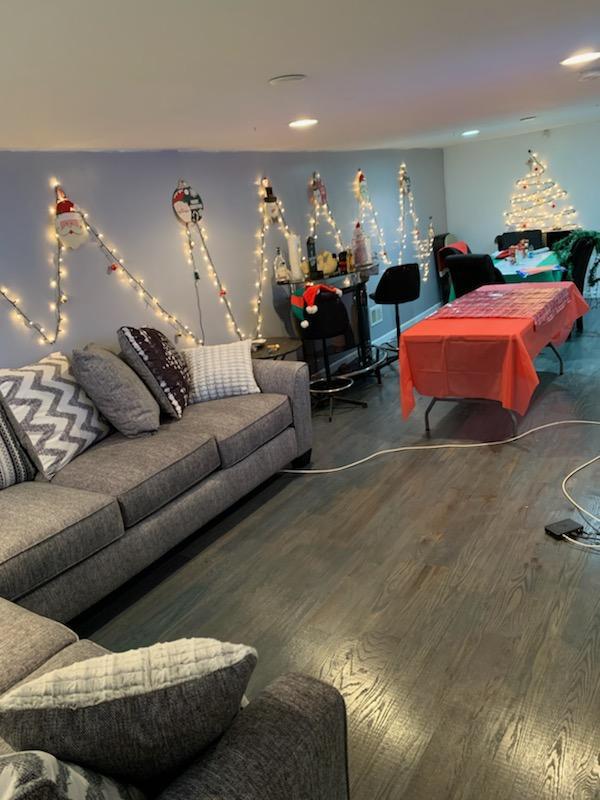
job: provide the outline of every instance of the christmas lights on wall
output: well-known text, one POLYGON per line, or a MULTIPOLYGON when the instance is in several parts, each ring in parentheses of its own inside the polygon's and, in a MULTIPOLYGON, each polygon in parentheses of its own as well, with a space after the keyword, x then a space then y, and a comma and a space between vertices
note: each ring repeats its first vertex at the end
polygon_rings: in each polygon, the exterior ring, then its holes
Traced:
POLYGON ((49 212, 53 219, 53 224, 49 229, 49 238, 55 247, 55 251, 49 258, 49 263, 54 272, 50 281, 53 297, 49 304, 50 311, 54 312, 54 324, 51 332, 28 315, 21 304, 20 298, 6 286, 0 286, 0 294, 12 308, 12 315, 14 320, 21 323, 28 329, 38 334, 38 342, 44 346, 54 344, 64 330, 67 320, 63 307, 68 301, 68 296, 63 290, 63 279, 67 273, 64 263, 64 249, 77 249, 87 238, 87 231, 80 211, 66 195, 55 179, 51 179, 51 185, 55 192, 55 204, 49 207, 49 212))
POLYGON ((391 263, 386 248, 386 244, 384 234, 378 219, 378 213, 375 209, 369 191, 365 174, 360 168, 356 174, 353 183, 353 192, 358 204, 358 218, 362 227, 365 231, 370 228, 372 238, 377 242, 377 249, 376 256, 378 261, 382 262, 388 267, 391 263))
POLYGON ((309 219, 309 236, 316 240, 318 236, 317 231, 322 219, 326 223, 333 238, 338 252, 342 252, 345 248, 342 242, 342 236, 328 204, 327 191, 324 183, 319 173, 314 171, 308 184, 308 196, 312 209, 309 219))
POLYGON ((547 167, 533 151, 529 149, 527 163, 528 171, 526 175, 515 182, 516 187, 510 199, 510 210, 504 212, 504 216, 506 229, 515 231, 531 229, 552 230, 573 229, 579 227, 575 220, 577 212, 566 200, 568 193, 547 175, 547 167))
POLYGON ((398 231, 399 235, 399 264, 405 263, 405 259, 417 259, 422 273, 422 281, 427 282, 429 275, 433 241, 435 234, 431 217, 429 217, 428 227, 426 236, 421 237, 419 218, 415 210, 411 180, 408 174, 406 164, 402 162, 398 174, 399 206, 400 206, 398 231), (411 243, 409 247, 409 229, 411 233, 411 243))
POLYGON ((292 232, 287 223, 285 216, 285 209, 280 199, 275 195, 269 178, 265 176, 256 180, 258 196, 258 210, 260 221, 255 236, 257 243, 255 254, 259 262, 259 274, 255 287, 258 293, 252 303, 256 318, 254 337, 260 339, 263 335, 262 327, 263 321, 262 309, 265 283, 270 273, 266 250, 266 237, 268 229, 272 226, 277 226, 289 245, 289 240, 292 232))
POLYGON ((226 289, 220 277, 207 244, 207 230, 200 224, 204 207, 199 194, 185 181, 181 178, 172 196, 172 207, 176 217, 184 227, 186 253, 188 264, 192 267, 201 335, 200 343, 204 343, 204 334, 199 286, 201 278, 196 258, 196 243, 193 233, 197 235, 201 253, 208 275, 217 291, 220 303, 224 306, 230 331, 236 335, 241 341, 245 337, 237 321, 226 289))

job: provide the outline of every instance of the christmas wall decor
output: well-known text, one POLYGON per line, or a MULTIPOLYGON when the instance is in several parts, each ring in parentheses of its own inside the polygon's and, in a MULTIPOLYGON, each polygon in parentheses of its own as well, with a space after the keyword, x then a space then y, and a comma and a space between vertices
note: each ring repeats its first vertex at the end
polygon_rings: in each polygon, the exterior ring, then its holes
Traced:
POLYGON ((201 224, 204 205, 200 196, 185 180, 180 179, 172 196, 172 207, 176 217, 184 227, 188 264, 192 267, 201 335, 200 343, 204 343, 204 332, 202 320, 202 312, 199 286, 201 278, 196 258, 196 242, 194 238, 194 232, 199 240, 202 257, 210 278, 218 294, 219 302, 224 305, 230 330, 241 340, 245 337, 236 320, 228 294, 215 266, 207 244, 207 233, 201 224))
POLYGON ((405 258, 413 258, 417 260, 420 266, 422 274, 422 281, 427 282, 429 275, 431 257, 435 233, 431 216, 429 219, 428 228, 426 236, 421 236, 419 219, 414 206, 414 199, 410 177, 408 174, 406 164, 402 162, 398 175, 399 199, 400 208, 398 229, 399 235, 399 264, 405 263, 405 258), (411 232, 411 246, 409 249, 408 236, 410 228, 411 232))
POLYGON ((67 196, 61 186, 57 184, 55 187, 56 207, 55 212, 55 225, 58 238, 64 247, 73 250, 78 248, 88 240, 88 232, 81 212, 67 196))
POLYGON ((262 338, 263 334, 262 329, 263 318, 262 309, 265 282, 270 272, 266 250, 266 237, 268 229, 272 226, 276 226, 285 238, 289 247, 296 247, 296 238, 292 233, 285 218, 285 209, 281 201, 275 194, 269 178, 265 176, 256 180, 258 196, 258 210, 260 221, 256 233, 257 245, 255 254, 259 261, 259 275, 256 283, 257 295, 253 302, 253 307, 256 318, 256 324, 253 338, 262 338))
POLYGON ((53 297, 48 306, 54 314, 54 324, 51 332, 28 315, 22 306, 20 298, 6 286, 0 286, 0 295, 12 308, 12 315, 16 322, 21 322, 28 329, 39 334, 38 341, 42 346, 53 345, 64 330, 67 319, 63 309, 68 300, 67 294, 63 290, 63 279, 66 275, 63 253, 66 247, 77 248, 87 239, 87 231, 81 213, 69 199, 55 179, 51 179, 50 184, 55 191, 55 205, 50 206, 49 212, 54 218, 54 223, 50 231, 51 238, 55 245, 55 252, 48 258, 54 274, 50 281, 50 287, 53 291, 53 297))
POLYGON ((377 241, 377 247, 376 258, 387 266, 391 264, 386 248, 385 238, 381 227, 378 220, 378 214, 374 207, 368 187, 366 177, 363 171, 359 169, 356 174, 353 183, 353 192, 358 204, 358 219, 363 229, 367 230, 367 224, 370 228, 372 237, 377 241))
POLYGON ((578 227, 575 221, 577 211, 566 200, 568 193, 547 175, 547 167, 531 149, 527 161, 528 173, 515 182, 515 189, 510 200, 510 210, 504 212, 505 228, 509 231, 515 231, 531 229, 552 230, 572 229, 578 227))
POLYGON ((342 236, 329 207, 327 197, 327 191, 324 183, 319 173, 314 171, 308 184, 308 196, 312 209, 309 219, 309 236, 316 240, 317 238, 317 230, 322 218, 325 221, 334 240, 338 253, 346 249, 342 242, 342 236))

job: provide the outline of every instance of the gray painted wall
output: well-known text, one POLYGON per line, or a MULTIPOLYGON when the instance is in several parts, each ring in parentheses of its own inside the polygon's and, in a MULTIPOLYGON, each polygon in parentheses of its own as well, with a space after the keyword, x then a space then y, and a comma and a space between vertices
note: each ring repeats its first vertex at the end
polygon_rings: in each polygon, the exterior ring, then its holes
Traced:
MULTIPOLYGON (((308 207, 306 185, 312 170, 319 169, 327 185, 330 204, 339 226, 349 240, 356 209, 350 186, 357 167, 364 169, 393 260, 397 254, 397 172, 400 161, 405 160, 412 178, 418 212, 424 228, 430 214, 438 231, 446 230, 446 217, 442 150, 380 151, 333 153, 221 153, 187 152, 67 153, 0 153, 0 281, 10 287, 21 299, 27 313, 50 330, 52 324, 49 256, 53 250, 48 238, 48 207, 54 199, 47 180, 56 174, 73 200, 86 210, 109 244, 114 244, 131 269, 170 311, 195 326, 197 318, 190 269, 186 262, 180 228, 170 209, 170 197, 179 177, 185 177, 203 196, 210 249, 242 328, 247 331, 253 328, 252 301, 257 273, 254 236, 258 224, 256 178, 267 173, 285 205, 289 226, 306 238, 308 207)), ((53 349, 69 351, 90 341, 114 345, 116 329, 123 324, 150 324, 161 327, 157 318, 115 275, 107 276, 107 263, 97 247, 90 244, 65 255, 68 329, 53 349)), ((36 360, 47 351, 30 332, 10 319, 10 307, 0 298, 0 365, 13 366, 36 360)), ((212 284, 203 273, 202 298, 207 343, 228 341, 228 330, 212 284)), ((289 306, 283 290, 271 284, 265 293, 265 335, 283 334, 289 306)), ((409 319, 439 301, 434 271, 419 300, 403 308, 403 319, 409 319)), ((393 328, 393 311, 387 308, 383 322, 373 329, 374 338, 393 328)), ((271 259, 276 245, 283 243, 278 232, 269 233, 268 244, 271 259)), ((318 245, 334 249, 333 242, 321 236, 318 245)))

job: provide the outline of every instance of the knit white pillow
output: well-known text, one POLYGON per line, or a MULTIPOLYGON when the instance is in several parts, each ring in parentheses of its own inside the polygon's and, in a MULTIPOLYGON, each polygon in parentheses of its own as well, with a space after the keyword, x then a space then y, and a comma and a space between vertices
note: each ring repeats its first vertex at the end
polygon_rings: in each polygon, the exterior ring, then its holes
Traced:
POLYGON ((193 403, 261 392, 254 377, 251 354, 251 340, 245 340, 229 344, 210 346, 203 346, 182 350, 191 376, 190 391, 190 402, 193 403))
POLYGON ((63 760, 84 765, 103 774, 136 784, 170 773, 197 756, 226 730, 239 710, 242 698, 257 659, 255 650, 247 646, 197 638, 157 644, 151 647, 101 656, 60 668, 18 685, 0 698, 0 736, 16 750, 44 750, 63 760))

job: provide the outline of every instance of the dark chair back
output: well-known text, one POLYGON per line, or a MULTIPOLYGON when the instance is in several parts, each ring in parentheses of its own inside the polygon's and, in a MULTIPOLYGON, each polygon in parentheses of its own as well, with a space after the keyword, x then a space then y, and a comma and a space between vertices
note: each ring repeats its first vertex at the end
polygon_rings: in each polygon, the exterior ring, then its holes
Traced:
POLYGON ((322 292, 316 297, 315 304, 317 308, 317 313, 305 315, 310 325, 305 328, 300 327, 300 334, 302 339, 311 340, 323 340, 343 335, 347 337, 351 332, 349 317, 344 303, 338 295, 328 292, 322 292))
POLYGON ((555 230, 551 231, 547 231, 545 235, 546 243, 546 247, 552 248, 555 243, 567 237, 573 231, 569 230, 555 230))
POLYGON ((575 284, 581 293, 583 293, 585 283, 585 279, 591 256, 594 249, 594 241, 586 237, 580 239, 574 244, 571 257, 572 265, 572 279, 575 284))
POLYGON ((446 261, 450 274, 455 293, 457 298, 472 291, 484 285, 501 283, 505 282, 504 278, 494 265, 490 255, 461 254, 449 256, 446 261))
POLYGON ((388 267, 383 273, 372 297, 377 304, 399 304, 416 300, 420 295, 420 273, 418 264, 412 263, 388 267))
POLYGON ((523 239, 528 239, 531 249, 540 249, 543 245, 543 241, 541 229, 505 232, 496 237, 496 240, 499 250, 504 250, 513 245, 517 244, 523 239))
POLYGON ((442 275, 447 268, 446 259, 451 255, 471 254, 471 251, 466 242, 456 242, 440 249, 437 254, 437 260, 438 272, 442 275))

